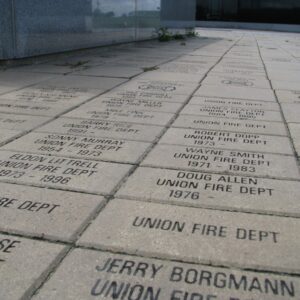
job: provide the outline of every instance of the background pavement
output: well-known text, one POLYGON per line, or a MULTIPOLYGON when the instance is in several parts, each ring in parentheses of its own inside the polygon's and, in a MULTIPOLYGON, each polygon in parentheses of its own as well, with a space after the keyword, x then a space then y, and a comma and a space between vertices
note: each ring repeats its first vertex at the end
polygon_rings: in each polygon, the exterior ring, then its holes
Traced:
POLYGON ((199 37, 164 43, 153 41, 100 48, 53 57, 0 71, 0 299, 48 299, 209 300, 300 299, 300 177, 298 159, 300 152, 300 34, 254 31, 198 29, 199 37))

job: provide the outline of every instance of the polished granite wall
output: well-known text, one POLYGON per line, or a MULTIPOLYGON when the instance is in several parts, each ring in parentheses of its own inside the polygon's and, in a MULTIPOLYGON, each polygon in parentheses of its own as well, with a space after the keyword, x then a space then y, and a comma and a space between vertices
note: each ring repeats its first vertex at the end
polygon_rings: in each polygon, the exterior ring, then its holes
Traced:
POLYGON ((160 0, 40 0, 0 0, 0 59, 17 58, 91 47, 130 41, 141 40, 149 38, 154 35, 155 29, 160 28, 160 0))

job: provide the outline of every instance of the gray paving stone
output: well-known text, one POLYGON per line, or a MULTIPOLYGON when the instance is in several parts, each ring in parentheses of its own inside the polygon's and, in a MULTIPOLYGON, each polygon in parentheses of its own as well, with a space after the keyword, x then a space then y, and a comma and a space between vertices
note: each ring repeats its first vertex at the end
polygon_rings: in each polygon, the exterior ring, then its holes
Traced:
MULTIPOLYGON (((271 80, 272 85, 274 89, 281 90, 291 90, 300 92, 300 90, 299 81, 291 81, 275 80, 271 80)), ((295 80, 294 77, 293 79, 295 80)), ((300 72, 299 73, 300 75, 300 72)))
POLYGON ((300 226, 300 220, 298 219, 230 212, 190 208, 128 200, 115 199, 108 204, 104 210, 94 221, 79 240, 78 245, 92 246, 103 250, 124 251, 129 254, 136 254, 175 259, 184 261, 210 264, 220 266, 236 266, 249 269, 275 271, 281 271, 300 274, 300 242, 297 236, 300 226))
POLYGON ((205 74, 213 63, 209 63, 209 65, 205 67, 203 64, 185 62, 175 61, 174 61, 159 66, 159 67, 158 71, 175 73, 188 74, 205 74))
POLYGON ((195 115, 204 116, 212 116, 222 118, 249 120, 275 121, 282 121, 281 113, 278 111, 272 111, 256 108, 240 107, 236 107, 220 105, 197 105, 189 104, 182 110, 181 114, 195 115))
POLYGON ((9 69, 11 70, 0 71, 0 78, 1 86, 5 87, 9 87, 10 90, 18 89, 44 81, 55 77, 55 75, 47 74, 40 74, 29 72, 20 72, 19 70, 9 69))
POLYGON ((163 130, 163 127, 151 125, 145 125, 130 123, 118 122, 114 122, 98 120, 78 119, 64 118, 60 118, 44 126, 40 127, 37 131, 41 132, 56 133, 67 134, 71 134, 83 136, 88 137, 105 137, 115 139, 120 139, 141 141, 150 142, 155 140, 163 130))
POLYGON ((300 91, 295 91, 281 90, 277 90, 275 91, 278 98, 279 102, 287 103, 291 103, 300 104, 300 91))
POLYGON ((46 104, 55 106, 56 105, 67 105, 70 107, 77 105, 103 92, 102 90, 90 89, 74 88, 66 87, 68 88, 58 87, 50 87, 46 86, 44 87, 32 87, 23 89, 10 93, 4 95, 0 98, 0 102, 7 101, 7 100, 24 102, 30 104, 46 104))
POLYGON ((272 90, 241 87, 231 86, 223 86, 222 88, 216 89, 216 87, 211 85, 204 85, 199 88, 195 94, 197 96, 203 96, 220 97, 238 99, 252 100, 271 101, 275 101, 275 97, 272 90))
POLYGON ((113 78, 107 78, 103 77, 99 78, 87 76, 68 75, 66 76, 57 76, 49 80, 45 81, 41 84, 38 85, 44 87, 58 88, 62 88, 66 89, 67 88, 86 91, 91 90, 101 90, 105 91, 115 87, 116 86, 121 84, 127 82, 127 79, 113 78))
POLYGON ((54 265, 55 261, 62 256, 65 247, 62 245, 44 242, 17 237, 6 235, 0 235, 0 298, 12 300, 29 299, 29 295, 40 285, 47 275, 47 270, 54 265))
POLYGON ((19 131, 23 131, 30 130, 44 123, 49 120, 51 119, 48 118, 35 116, 31 116, 12 114, 6 114, 0 113, 0 129, 6 129, 19 131))
POLYGON ((287 122, 296 123, 300 123, 300 117, 299 119, 300 113, 300 106, 299 104, 289 103, 282 103, 281 105, 284 117, 286 121, 287 122))
POLYGON ((169 128, 160 141, 161 144, 174 144, 186 146, 192 146, 215 147, 225 149, 235 149, 247 151, 257 151, 274 153, 287 154, 293 155, 293 152, 290 141, 288 137, 272 136, 249 133, 244 133, 220 131, 216 131, 204 129, 169 128))
POLYGON ((2 100, 1 98, 0 103, 0 112, 14 114, 21 114, 35 116, 55 116, 64 112, 68 110, 73 106, 69 104, 47 103, 40 103, 24 101, 8 100, 2 100))
POLYGON ((270 84, 268 80, 264 78, 260 77, 259 78, 255 77, 245 77, 243 78, 239 76, 219 75, 220 76, 214 75, 209 75, 203 80, 202 84, 205 85, 217 85, 221 87, 222 86, 233 86, 253 88, 258 88, 271 89, 270 84))
MULTIPOLYGON (((191 95, 192 93, 198 85, 197 83, 186 82, 176 81, 172 81, 166 76, 164 80, 154 79, 139 79, 131 80, 130 82, 123 85, 117 88, 118 92, 120 90, 124 91, 137 92, 152 93, 172 95, 191 95), (165 80, 167 77, 169 81, 165 80)), ((144 76, 145 78, 145 73, 144 76)))
POLYGON ((84 108, 92 108, 103 111, 111 109, 131 110, 144 111, 162 112, 175 113, 183 106, 179 103, 167 102, 164 100, 141 99, 135 94, 130 94, 122 96, 115 93, 109 93, 96 98, 84 105, 84 108))
POLYGON ((261 176, 273 178, 299 179, 299 172, 295 158, 291 156, 286 156, 270 154, 258 152, 248 152, 232 150, 224 150, 213 148, 187 147, 171 145, 157 145, 144 160, 141 164, 143 166, 189 170, 196 171, 213 172, 231 174, 236 174, 254 176, 261 176))
POLYGON ((214 107, 217 106, 223 106, 235 108, 251 109, 268 110, 280 111, 279 105, 275 102, 260 101, 240 99, 227 98, 215 97, 206 97, 196 96, 191 98, 191 99, 188 104, 199 105, 204 105, 208 107, 210 106, 214 107))
POLYGON ((5 129, 1 129, 0 132, 0 144, 3 144, 11 140, 12 139, 17 137, 21 135, 22 133, 23 132, 13 130, 5 129))
POLYGON ((241 77, 248 76, 254 76, 265 77, 265 71, 263 70, 253 70, 234 68, 226 67, 218 65, 212 70, 213 71, 209 74, 215 74, 219 73, 224 74, 228 74, 234 76, 243 76, 241 77))
POLYGON ((217 299, 231 300, 236 299, 253 299, 257 300, 262 298, 268 300, 279 299, 283 300, 298 297, 299 284, 299 277, 281 276, 265 273, 256 273, 248 271, 241 271, 176 262, 132 256, 89 250, 75 249, 63 262, 51 278, 33 299, 61 300, 70 299, 76 299, 113 298, 113 291, 117 290, 115 299, 135 299, 141 293, 140 299, 185 299, 217 299), (242 282, 243 284, 235 286, 234 282, 242 282), (207 278, 202 280, 199 278, 207 278))
POLYGON ((118 162, 135 164, 150 145, 149 143, 129 141, 119 139, 87 137, 81 136, 50 133, 44 133, 32 132, 21 138, 17 139, 1 148, 3 150, 13 150, 18 151, 22 148, 22 151, 41 154, 64 156, 85 159, 102 160, 118 162))
POLYGON ((192 128, 198 129, 219 130, 229 131, 250 133, 255 134, 255 133, 262 134, 269 134, 280 135, 287 136, 287 131, 283 123, 275 122, 256 121, 248 120, 240 120, 236 119, 230 120, 222 118, 216 117, 195 116, 191 115, 180 115, 175 121, 172 125, 173 127, 192 128))
POLYGON ((170 113, 166 113, 146 111, 137 110, 133 108, 129 109, 123 108, 111 108, 103 109, 96 107, 92 105, 85 105, 64 115, 64 117, 73 118, 83 118, 100 120, 104 120, 120 122, 137 123, 143 124, 158 125, 163 126, 167 125, 174 116, 174 114, 170 113))
MULTIPOLYGON (((189 96, 190 95, 183 95, 179 94, 179 95, 172 94, 167 91, 167 92, 158 91, 158 92, 154 91, 150 91, 134 90, 129 91, 125 89, 123 90, 122 87, 121 87, 110 92, 102 96, 103 97, 113 97, 119 99, 124 99, 124 101, 140 101, 144 104, 144 101, 153 103, 158 103, 158 101, 162 103, 167 102, 172 102, 173 107, 176 107, 178 104, 175 103, 179 103, 181 104, 188 100, 189 96)), ((125 88, 127 86, 125 85, 124 85, 125 88)))
POLYGON ((173 72, 165 70, 163 70, 157 69, 159 70, 148 72, 146 72, 139 76, 139 80, 158 81, 163 82, 167 80, 171 82, 179 83, 177 82, 186 83, 193 83, 197 85, 204 77, 207 71, 208 70, 203 70, 203 72, 198 74, 193 74, 177 72, 173 72))
POLYGON ((75 71, 73 74, 88 76, 97 76, 126 78, 130 78, 139 74, 143 73, 143 72, 142 68, 128 66, 116 65, 108 64, 110 65, 101 65, 94 67, 89 68, 85 70, 79 71, 75 71))
POLYGON ((289 123, 288 125, 293 143, 298 156, 300 156, 300 124, 298 123, 289 123))
POLYGON ((76 239, 77 234, 94 210, 102 204, 104 199, 100 196, 95 196, 63 191, 56 191, 51 189, 31 187, 4 183, 0 183, 1 194, 0 201, 0 230, 5 232, 36 237, 40 237, 57 241, 72 241, 76 239))
POLYGON ((55 156, 41 155, 22 152, 4 151, 0 151, 0 180, 11 183, 34 185, 38 186, 93 193, 105 194, 110 194, 123 177, 129 172, 131 165, 119 164, 67 158, 55 156))
POLYGON ((242 211, 254 213, 271 214, 300 217, 300 206, 299 201, 300 183, 296 181, 284 181, 251 177, 232 175, 223 175, 200 172, 139 167, 129 178, 123 185, 117 194, 117 198, 122 198, 156 202, 162 202, 179 205, 197 207, 242 211))

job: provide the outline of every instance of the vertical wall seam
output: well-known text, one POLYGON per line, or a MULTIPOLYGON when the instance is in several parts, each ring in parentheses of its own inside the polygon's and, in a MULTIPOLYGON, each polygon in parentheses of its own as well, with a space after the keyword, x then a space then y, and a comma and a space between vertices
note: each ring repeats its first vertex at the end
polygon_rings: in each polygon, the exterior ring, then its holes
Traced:
POLYGON ((12 53, 13 58, 16 58, 17 56, 17 39, 16 26, 16 22, 15 5, 15 0, 11 0, 11 18, 12 36, 12 53))

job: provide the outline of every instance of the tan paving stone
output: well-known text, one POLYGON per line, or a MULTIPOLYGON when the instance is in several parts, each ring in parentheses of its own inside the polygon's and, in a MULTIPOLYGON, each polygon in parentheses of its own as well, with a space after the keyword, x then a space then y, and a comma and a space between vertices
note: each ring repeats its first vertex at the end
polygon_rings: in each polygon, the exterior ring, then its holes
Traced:
POLYGON ((11 183, 24 184, 63 189, 93 193, 110 194, 120 181, 129 171, 131 167, 130 165, 100 162, 89 160, 83 160, 59 157, 55 156, 41 155, 22 152, 4 151, 0 151, 0 180, 11 183))
POLYGON ((0 230, 6 232, 61 241, 73 241, 79 231, 96 208, 100 206, 104 199, 100 196, 95 196, 63 191, 58 191, 50 189, 0 183, 1 194, 0 201, 0 230))
POLYGON ((234 150, 224 150, 213 148, 189 147, 170 145, 157 145, 144 160, 141 165, 144 166, 152 166, 160 168, 171 168, 196 171, 212 172, 241 175, 270 177, 271 178, 300 179, 297 163, 294 157, 257 152, 250 152, 234 150))
POLYGON ((43 281, 47 275, 47 270, 54 266, 55 261, 61 257, 64 251, 65 246, 58 244, 49 243, 1 234, 0 238, 0 298, 3 299, 16 300, 28 298, 33 292, 43 281))
POLYGON ((300 225, 300 220, 296 219, 268 216, 190 208, 128 200, 114 199, 106 207, 85 232, 78 242, 79 245, 92 246, 103 250, 124 251, 129 254, 135 254, 182 260, 188 262, 208 263, 213 265, 249 268, 260 270, 295 273, 300 273, 300 242, 297 237, 300 225))
POLYGON ((36 131, 41 132, 55 133, 66 134, 73 134, 88 137, 104 137, 116 139, 124 139, 149 142, 154 141, 157 137, 162 131, 163 127, 151 125, 143 125, 131 123, 117 122, 106 121, 98 120, 78 119, 64 118, 60 118, 44 126, 41 127, 36 131))
POLYGON ((1 148, 3 150, 12 150, 17 151, 21 150, 27 152, 50 155, 55 155, 86 159, 101 160, 136 164, 139 158, 140 158, 150 145, 150 143, 129 141, 119 139, 88 137, 72 135, 68 135, 51 133, 46 133, 32 132, 23 137, 13 141, 14 142, 9 143, 1 148))
POLYGON ((297 297, 300 283, 298 277, 280 276, 274 274, 232 270, 206 266, 132 256, 90 250, 76 249, 67 257, 51 278, 33 299, 61 300, 70 299, 76 299, 113 298, 113 291, 116 290, 116 297, 128 299, 141 295, 139 299, 219 299, 253 299, 257 300, 262 298, 268 300, 278 299, 282 300, 297 297), (235 285, 234 282, 242 282, 242 284, 235 285))
POLYGON ((223 131, 216 131, 204 129, 170 128, 163 136, 159 142, 163 144, 173 144, 188 146, 192 146, 213 147, 225 149, 236 149, 246 151, 257 151, 273 153, 286 154, 293 155, 293 152, 289 137, 272 136, 250 133, 229 132, 223 131))
POLYGON ((208 173, 177 170, 150 168, 139 167, 123 185, 117 194, 117 198, 123 198, 155 202, 162 202, 186 206, 242 211, 256 213, 271 214, 300 217, 300 212, 299 196, 300 184, 298 181, 284 181, 261 178, 232 175, 212 174, 208 173))

